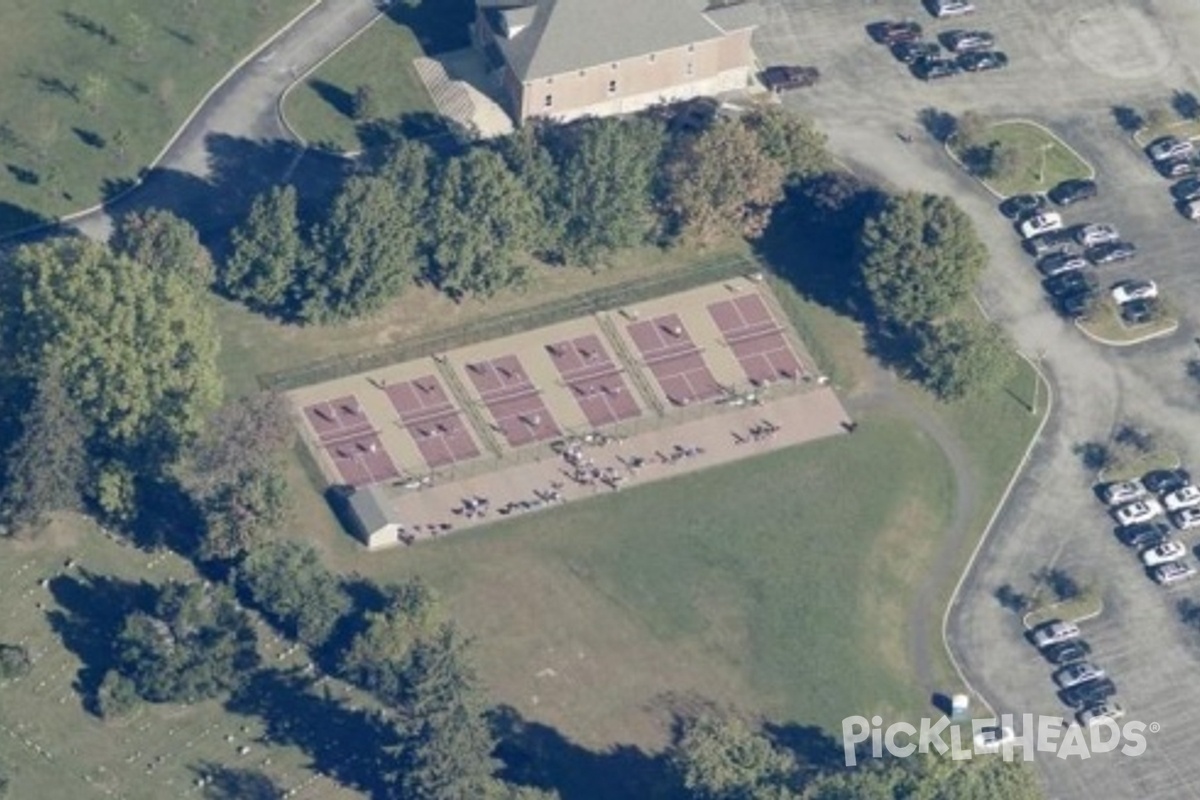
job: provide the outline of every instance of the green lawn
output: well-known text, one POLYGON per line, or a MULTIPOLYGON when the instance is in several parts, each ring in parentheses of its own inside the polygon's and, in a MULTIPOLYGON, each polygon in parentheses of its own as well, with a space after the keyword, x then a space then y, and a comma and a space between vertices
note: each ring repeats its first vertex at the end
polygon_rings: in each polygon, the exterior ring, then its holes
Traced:
POLYGON ((996 176, 985 181, 987 186, 1004 196, 1027 193, 1043 193, 1064 180, 1090 178, 1094 177, 1094 171, 1076 152, 1046 129, 1031 123, 1020 121, 999 122, 988 127, 986 135, 988 140, 1015 147, 1022 154, 1014 174, 996 176))
POLYGON ((103 0, 81 3, 64 0, 6 3, 0 34, 0 72, 6 90, 0 95, 0 163, 0 233, 20 229, 45 218, 58 216, 95 204, 115 184, 130 179, 155 156, 201 97, 232 65, 304 7, 310 0, 198 1, 103 0))
POLYGON ((1200 139, 1200 120, 1180 119, 1171 115, 1163 123, 1156 126, 1149 124, 1134 134, 1135 141, 1141 146, 1145 146, 1156 139, 1165 136, 1172 135, 1180 138, 1193 140, 1200 139))
MULTIPOLYGON (((23 642, 36 660, 32 674, 15 681, 0 682, 0 761, 11 772, 11 798, 123 797, 132 800, 203 796, 193 787, 202 766, 263 772, 283 789, 298 789, 294 797, 346 799, 359 796, 310 771, 309 756, 296 747, 264 744, 262 719, 229 713, 216 701, 187 706, 144 706, 129 719, 106 723, 85 711, 74 687, 82 661, 63 645, 64 638, 54 630, 54 619, 64 608, 59 599, 71 605, 69 586, 87 573, 154 582, 195 577, 187 563, 171 554, 152 555, 119 545, 101 535, 90 522, 78 521, 55 524, 45 536, 32 544, 0 542, 0 603, 4 616, 2 640, 23 642), (43 579, 51 581, 48 589, 40 586, 43 579), (69 558, 76 564, 66 569, 69 558)), ((281 646, 261 640, 266 667, 289 666, 292 659, 280 658, 281 646)))
POLYGON ((1157 316, 1144 323, 1129 324, 1124 321, 1116 304, 1112 299, 1106 297, 1085 317, 1079 319, 1076 323, 1083 331, 1092 337, 1105 343, 1116 345, 1131 345, 1172 334, 1179 328, 1178 318, 1167 307, 1157 316))
POLYGON ((382 17, 356 40, 331 58, 288 95, 284 108, 287 119, 297 133, 309 142, 338 151, 355 151, 364 146, 357 133, 361 122, 352 117, 353 98, 359 86, 371 87, 374 106, 374 118, 393 120, 406 113, 433 112, 434 108, 432 101, 412 66, 412 60, 422 54, 421 48, 411 31, 387 17, 382 17))

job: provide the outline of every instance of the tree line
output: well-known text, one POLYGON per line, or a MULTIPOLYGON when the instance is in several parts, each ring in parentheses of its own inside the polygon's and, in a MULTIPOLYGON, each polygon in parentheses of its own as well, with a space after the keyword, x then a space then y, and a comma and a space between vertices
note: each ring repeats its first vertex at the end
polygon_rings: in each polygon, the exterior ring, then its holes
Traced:
POLYGON ((754 235, 763 229, 788 180, 822 172, 831 166, 822 135, 803 120, 775 107, 719 119, 699 129, 675 126, 665 113, 528 126, 503 139, 470 145, 446 156, 417 141, 399 140, 364 160, 327 205, 304 214, 293 187, 278 186, 256 198, 244 222, 232 232, 230 250, 215 274, 218 290, 260 312, 299 323, 337 323, 377 312, 414 284, 431 284, 453 298, 488 295, 523 282, 532 262, 593 266, 615 251, 645 244, 665 246, 684 241, 709 242, 733 235, 754 235))

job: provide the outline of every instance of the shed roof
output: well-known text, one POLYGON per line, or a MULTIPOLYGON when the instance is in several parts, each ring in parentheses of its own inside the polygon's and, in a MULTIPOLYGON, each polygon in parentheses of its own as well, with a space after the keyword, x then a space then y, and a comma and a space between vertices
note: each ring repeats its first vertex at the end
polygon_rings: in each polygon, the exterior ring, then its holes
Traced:
POLYGON ((377 485, 356 489, 349 499, 349 507, 362 531, 368 536, 390 525, 400 524, 400 520, 384 489, 377 485))

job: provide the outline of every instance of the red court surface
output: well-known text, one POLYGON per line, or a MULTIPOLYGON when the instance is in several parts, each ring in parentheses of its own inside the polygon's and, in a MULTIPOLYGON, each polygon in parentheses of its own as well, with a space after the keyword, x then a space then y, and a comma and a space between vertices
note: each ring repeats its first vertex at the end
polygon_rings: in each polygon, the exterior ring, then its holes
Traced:
POLYGON ((348 395, 305 407, 302 412, 335 465, 345 484, 357 487, 364 486, 399 477, 399 471, 383 448, 376 431, 354 395, 348 395))
POLYGON ((596 428, 639 416, 641 411, 631 393, 622 374, 605 349, 598 336, 590 334, 575 339, 554 343, 545 348, 590 425, 596 428))
POLYGON ((440 382, 434 375, 427 375, 413 380, 389 384, 384 389, 404 426, 414 441, 427 465, 432 469, 476 458, 480 452, 468 427, 463 423, 459 411, 455 409, 440 382))
POLYGON ((803 366, 786 339, 783 332, 760 296, 752 294, 710 304, 707 309, 741 365, 748 379, 755 385, 763 385, 782 380, 798 380, 806 373, 803 366))
POLYGON ((537 387, 532 384, 516 356, 512 354, 489 360, 467 363, 465 370, 492 416, 496 427, 512 448, 561 436, 561 431, 546 407, 537 387))
POLYGON ((640 352, 647 367, 651 370, 669 401, 680 406, 721 396, 725 392, 706 365, 699 349, 692 341, 678 314, 668 314, 653 319, 632 323, 627 326, 628 333, 640 352))

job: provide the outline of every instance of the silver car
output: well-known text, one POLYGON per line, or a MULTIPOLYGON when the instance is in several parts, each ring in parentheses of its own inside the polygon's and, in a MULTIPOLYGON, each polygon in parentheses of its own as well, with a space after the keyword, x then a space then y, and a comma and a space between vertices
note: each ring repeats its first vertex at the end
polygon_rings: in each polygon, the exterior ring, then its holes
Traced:
POLYGON ((1076 230, 1076 240, 1085 247, 1090 247, 1111 242, 1117 242, 1120 238, 1120 234, 1114 226, 1106 224, 1086 224, 1076 230))

